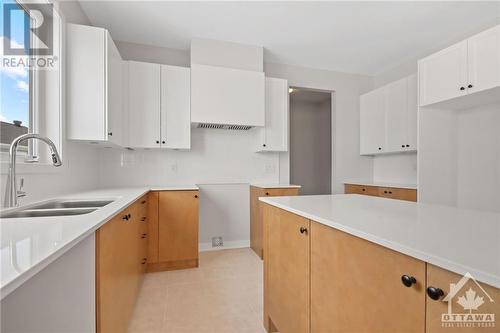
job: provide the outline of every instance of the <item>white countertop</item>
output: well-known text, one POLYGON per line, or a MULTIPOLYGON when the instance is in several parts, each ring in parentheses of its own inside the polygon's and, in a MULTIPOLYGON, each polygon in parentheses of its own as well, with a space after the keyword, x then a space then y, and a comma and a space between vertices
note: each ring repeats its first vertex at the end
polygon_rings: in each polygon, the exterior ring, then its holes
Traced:
POLYGON ((199 187, 196 185, 153 185, 155 186, 151 186, 148 188, 152 191, 182 191, 199 190, 199 187))
POLYGON ((396 188, 413 189, 417 189, 417 184, 409 184, 399 183, 379 182, 373 182, 353 181, 345 181, 344 184, 361 185, 368 186, 387 187, 396 188))
POLYGON ((405 201, 351 194, 344 195, 295 196, 285 197, 260 197, 261 201, 388 248, 459 274, 471 273, 478 281, 500 288, 500 213, 460 209, 451 207, 410 202, 405 201))
MULTIPOLYGON (((26 218, 2 218, 0 224, 1 244, 0 270, 0 293, 2 299, 34 275, 93 232, 143 195, 151 190, 163 191, 172 190, 197 190, 198 186, 190 185, 183 186, 173 185, 150 186, 152 187, 104 189, 56 197, 70 199, 114 199, 115 201, 91 213, 81 215, 26 218)), ((34 205, 34 203, 25 206, 28 207, 34 205)), ((52 200, 48 199, 41 202, 52 200)))
POLYGON ((301 188, 301 185, 288 184, 272 183, 251 183, 250 185, 255 187, 264 188, 270 188, 268 189, 277 188, 301 188))

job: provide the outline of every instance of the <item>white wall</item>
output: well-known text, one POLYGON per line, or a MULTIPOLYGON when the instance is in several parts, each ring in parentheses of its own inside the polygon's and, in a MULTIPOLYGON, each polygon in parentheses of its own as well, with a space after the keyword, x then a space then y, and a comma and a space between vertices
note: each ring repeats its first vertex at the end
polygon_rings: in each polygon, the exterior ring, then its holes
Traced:
POLYGON ((417 184, 417 153, 403 153, 401 154, 395 154, 376 156, 373 159, 373 181, 376 182, 400 184, 417 184))
POLYGON ((419 154, 418 158, 419 170, 419 202, 434 203, 473 209, 496 211, 500 212, 500 121, 499 104, 493 104, 459 111, 433 108, 421 108, 419 119, 419 154))
POLYGON ((267 76, 287 79, 290 86, 309 88, 330 91, 334 92, 332 102, 332 193, 343 193, 343 181, 355 179, 371 179, 373 172, 373 158, 359 155, 359 96, 373 88, 373 81, 371 77, 360 75, 313 69, 289 65, 273 63, 264 63, 264 69, 267 76))

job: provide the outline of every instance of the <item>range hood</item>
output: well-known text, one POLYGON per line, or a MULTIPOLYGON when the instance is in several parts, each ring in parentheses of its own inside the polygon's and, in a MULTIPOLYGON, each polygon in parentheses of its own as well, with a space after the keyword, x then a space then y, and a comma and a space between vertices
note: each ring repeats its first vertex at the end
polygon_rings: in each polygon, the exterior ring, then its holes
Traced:
POLYGON ((198 40, 192 40, 191 47, 191 121, 195 127, 210 129, 247 130, 257 126, 265 126, 265 75, 263 71, 263 51, 262 47, 208 40, 198 40))

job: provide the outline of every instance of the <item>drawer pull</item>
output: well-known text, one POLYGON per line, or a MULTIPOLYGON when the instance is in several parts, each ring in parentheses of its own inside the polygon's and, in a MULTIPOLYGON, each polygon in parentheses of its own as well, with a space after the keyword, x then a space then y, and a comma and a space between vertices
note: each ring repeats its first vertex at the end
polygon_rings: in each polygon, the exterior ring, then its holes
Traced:
POLYGON ((362 188, 363 193, 365 191, 367 190, 364 188, 362 188))
POLYGON ((431 299, 435 300, 439 300, 444 294, 443 290, 439 288, 436 288, 431 286, 427 288, 427 294, 431 299))
POLYGON ((146 221, 147 217, 142 217, 141 220, 142 222, 146 221))
POLYGON ((405 275, 404 274, 401 278, 401 280, 404 286, 409 287, 410 287, 417 282, 415 278, 416 277, 405 275))
POLYGON ((141 236, 141 240, 142 239, 146 238, 147 234, 142 234, 141 236))
POLYGON ((307 236, 308 230, 308 229, 304 227, 301 227, 300 230, 301 235, 302 234, 306 234, 307 236))
POLYGON ((141 263, 142 265, 146 264, 147 260, 147 258, 143 258, 141 263))
POLYGON ((128 221, 129 219, 129 213, 127 216, 127 214, 123 216, 122 219, 128 221))
POLYGON ((145 204, 146 202, 146 200, 144 200, 140 202, 142 203, 140 204, 145 204))
POLYGON ((266 192, 265 195, 268 196, 269 196, 269 192, 266 192))

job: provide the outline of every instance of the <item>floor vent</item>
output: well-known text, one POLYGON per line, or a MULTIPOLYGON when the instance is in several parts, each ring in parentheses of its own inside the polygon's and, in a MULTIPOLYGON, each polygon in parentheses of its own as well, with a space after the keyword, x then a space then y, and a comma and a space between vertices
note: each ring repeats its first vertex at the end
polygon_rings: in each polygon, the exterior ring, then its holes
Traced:
POLYGON ((208 129, 214 129, 233 130, 249 130, 253 127, 252 126, 246 125, 230 125, 218 124, 202 123, 198 123, 197 128, 208 129))
POLYGON ((223 238, 219 236, 215 237, 212 237, 212 247, 223 247, 223 238))

